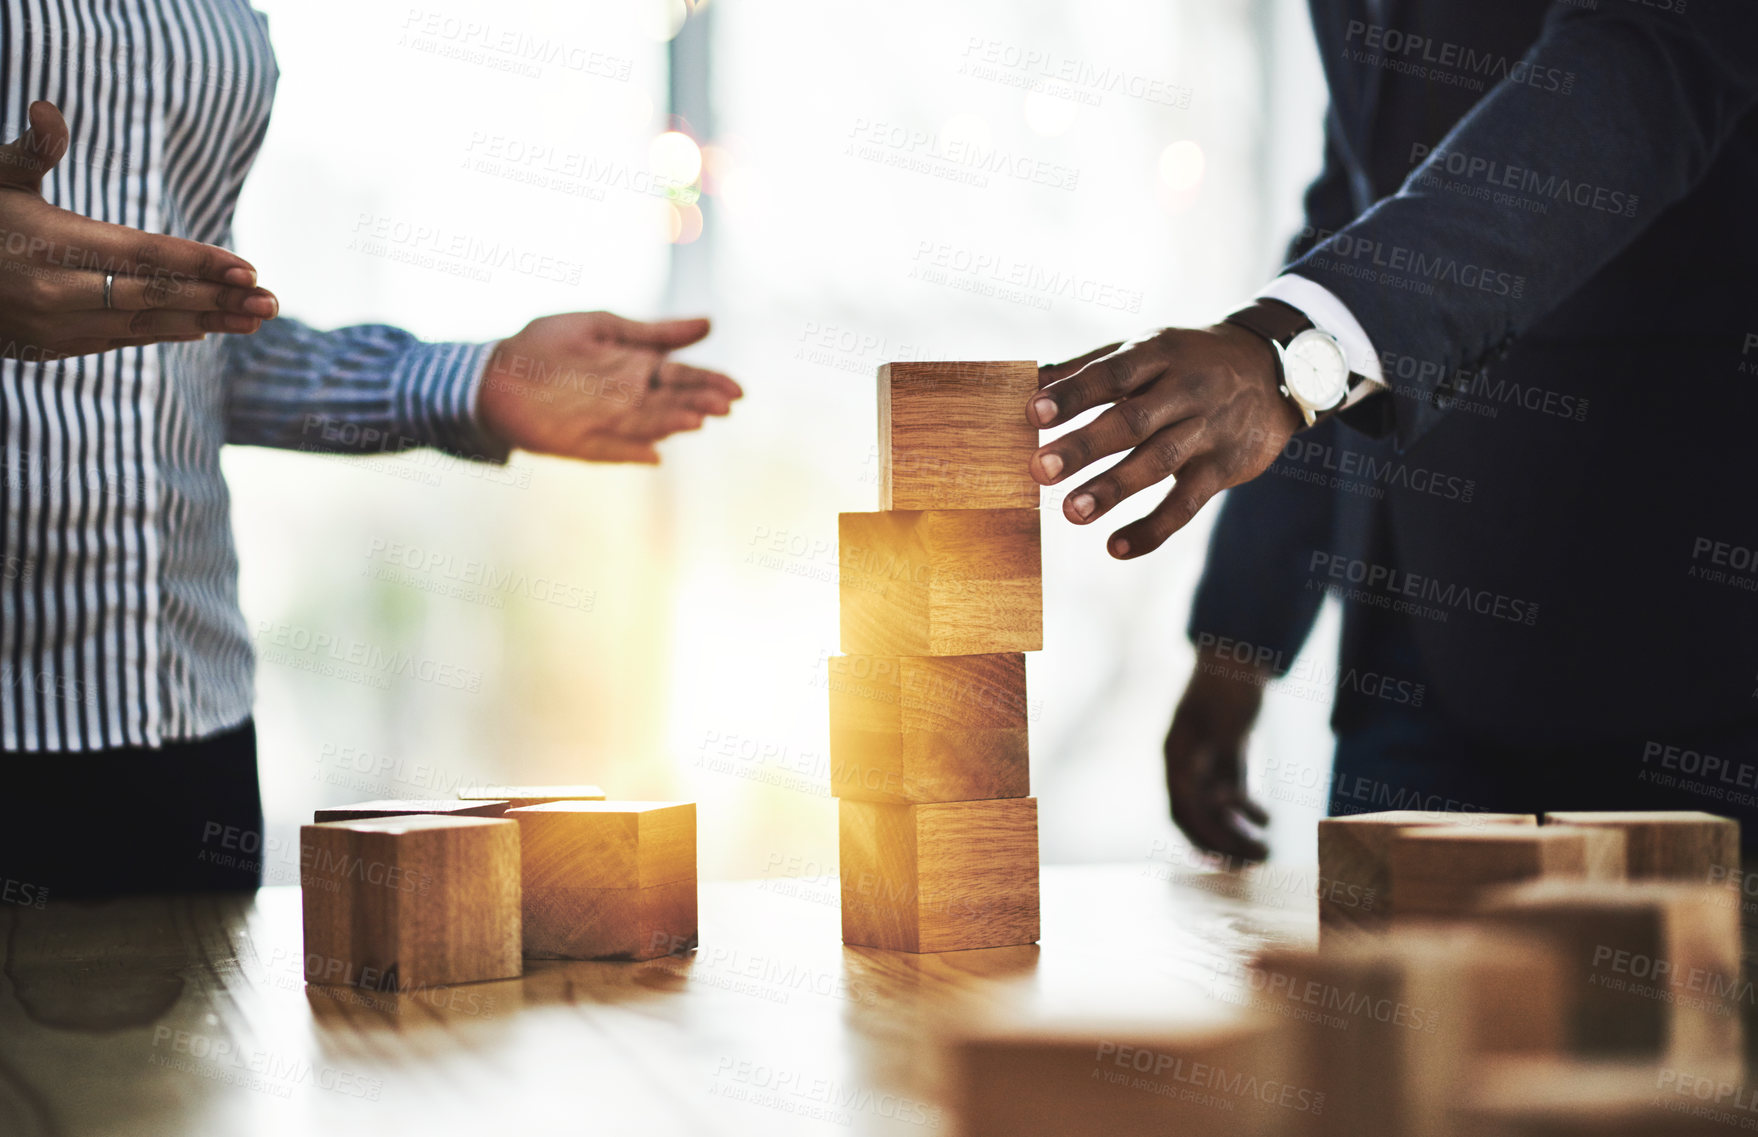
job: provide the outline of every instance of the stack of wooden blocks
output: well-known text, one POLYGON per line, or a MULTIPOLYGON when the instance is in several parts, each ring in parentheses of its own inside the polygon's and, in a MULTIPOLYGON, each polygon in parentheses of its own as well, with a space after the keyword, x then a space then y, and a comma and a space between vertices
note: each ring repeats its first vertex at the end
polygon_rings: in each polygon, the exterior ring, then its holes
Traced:
POLYGON ((1758 1100, 1741 1082, 1743 1015, 1754 990, 1742 976, 1739 826, 1734 820, 1696 812, 1497 814, 1399 811, 1326 819, 1319 826, 1319 949, 1277 948, 1260 953, 1239 996, 1247 1010, 1225 1030, 1203 1020, 1131 1026, 989 1025, 973 1031, 956 1048, 968 1135, 1225 1134, 1229 1137, 1650 1137, 1743 1129, 1750 1112, 1724 1103, 1758 1100))
POLYGON ((610 802, 596 786, 510 786, 461 789, 457 800, 374 801, 319 810, 300 834, 306 981, 390 991, 520 976, 524 959, 646 959, 687 950, 696 944, 696 820, 694 803, 610 802))
POLYGON ((1038 437, 1025 414, 1038 382, 1031 362, 918 362, 887 364, 878 375, 880 512, 841 514, 839 531, 841 654, 830 662, 832 788, 839 801, 843 939, 850 944, 922 953, 1032 943, 1039 935, 1036 801, 1029 794, 1025 653, 1042 647, 1042 596, 1038 488, 1028 471, 1038 437))

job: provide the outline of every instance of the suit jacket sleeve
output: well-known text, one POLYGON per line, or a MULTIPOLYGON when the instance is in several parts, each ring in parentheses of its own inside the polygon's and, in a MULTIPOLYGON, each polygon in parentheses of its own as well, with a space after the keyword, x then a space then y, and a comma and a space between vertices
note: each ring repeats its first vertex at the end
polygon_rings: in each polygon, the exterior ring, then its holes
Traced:
POLYGON ((1554 8, 1531 52, 1489 91, 1399 189, 1289 267, 1337 294, 1357 318, 1380 356, 1409 360, 1398 396, 1377 398, 1378 423, 1353 415, 1349 422, 1377 434, 1395 432, 1400 449, 1422 436, 1446 412, 1441 377, 1476 370, 1504 354, 1515 338, 1562 302, 1639 235, 1658 213, 1687 195, 1705 174, 1743 116, 1758 102, 1758 3, 1753 0, 1690 0, 1661 7, 1614 0, 1594 8, 1554 8), (1532 169, 1565 169, 1574 182, 1617 187, 1642 201, 1644 214, 1628 224, 1609 226, 1591 210, 1556 210, 1536 215, 1423 185, 1446 151, 1532 169), (1386 278, 1432 282, 1432 291, 1389 286, 1386 278))
MULTIPOLYGON (((1210 539, 1207 557, 1192 605, 1187 634, 1198 647, 1224 638, 1235 642, 1243 663, 1247 657, 1265 662, 1277 677, 1287 673, 1311 631, 1326 592, 1313 586, 1309 565, 1314 552, 1331 548, 1335 491, 1323 482, 1305 480, 1314 471, 1283 455, 1260 477, 1227 490, 1210 539)), ((1329 419, 1301 438, 1329 446, 1338 427, 1329 419)))

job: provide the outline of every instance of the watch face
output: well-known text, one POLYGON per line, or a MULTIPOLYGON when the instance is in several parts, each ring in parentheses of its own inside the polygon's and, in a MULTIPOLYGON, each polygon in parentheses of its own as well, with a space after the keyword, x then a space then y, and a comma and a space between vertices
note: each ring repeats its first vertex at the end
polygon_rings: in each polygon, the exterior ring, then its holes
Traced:
POLYGON ((1284 349, 1284 378, 1290 392, 1298 402, 1314 410, 1327 410, 1342 402, 1346 395, 1349 369, 1341 348, 1331 336, 1314 328, 1297 334, 1284 349))

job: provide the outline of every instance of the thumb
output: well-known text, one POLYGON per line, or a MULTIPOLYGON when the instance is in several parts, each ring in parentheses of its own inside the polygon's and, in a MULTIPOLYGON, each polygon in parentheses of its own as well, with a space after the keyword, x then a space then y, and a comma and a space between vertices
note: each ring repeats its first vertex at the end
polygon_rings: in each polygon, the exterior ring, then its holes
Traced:
POLYGON ((28 109, 29 127, 18 140, 0 147, 0 184, 40 192, 41 178, 60 161, 69 147, 70 138, 66 121, 57 107, 46 101, 35 101, 28 109))
POLYGON ((668 351, 688 346, 705 338, 711 329, 710 320, 700 317, 650 322, 635 321, 605 312, 593 314, 596 332, 626 345, 668 351))

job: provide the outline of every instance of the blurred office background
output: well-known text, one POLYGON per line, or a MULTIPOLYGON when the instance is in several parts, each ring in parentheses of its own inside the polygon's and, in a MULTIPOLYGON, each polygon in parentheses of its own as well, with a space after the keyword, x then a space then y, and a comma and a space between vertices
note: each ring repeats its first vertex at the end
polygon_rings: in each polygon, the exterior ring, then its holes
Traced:
MULTIPOLYGON (((541 313, 605 308, 634 317, 711 312, 715 334, 683 357, 731 372, 748 393, 731 418, 666 444, 660 470, 585 466, 519 454, 507 469, 481 469, 428 454, 363 460, 231 448, 226 457, 243 566, 243 602, 262 649, 257 702, 271 848, 286 850, 315 805, 376 797, 445 797, 469 781, 600 782, 617 798, 696 799, 706 879, 833 873, 837 835, 828 781, 825 657, 837 650, 836 513, 876 508, 874 369, 889 358, 1061 359, 1155 326, 1216 320, 1273 273, 1319 155, 1323 84, 1299 0, 1107 0, 860 5, 832 0, 435 0, 413 5, 255 0, 269 18, 282 72, 274 122, 237 214, 237 243, 293 316, 320 326, 389 321, 431 339, 498 339, 541 313)), ((1184 861, 1165 806, 1159 744, 1194 658, 1182 632, 1214 508, 1153 557, 1121 565, 1104 554, 1105 528, 1077 529, 1044 496, 1045 651, 1030 657, 1034 792, 1040 797, 1044 861, 1184 861)), ((1328 696, 1308 683, 1273 686, 1251 752, 1277 857, 1308 862, 1329 771, 1328 696)), ((1334 659, 1334 615, 1328 612, 1307 655, 1334 659)), ((270 882, 296 880, 296 857, 270 855, 270 882)))

